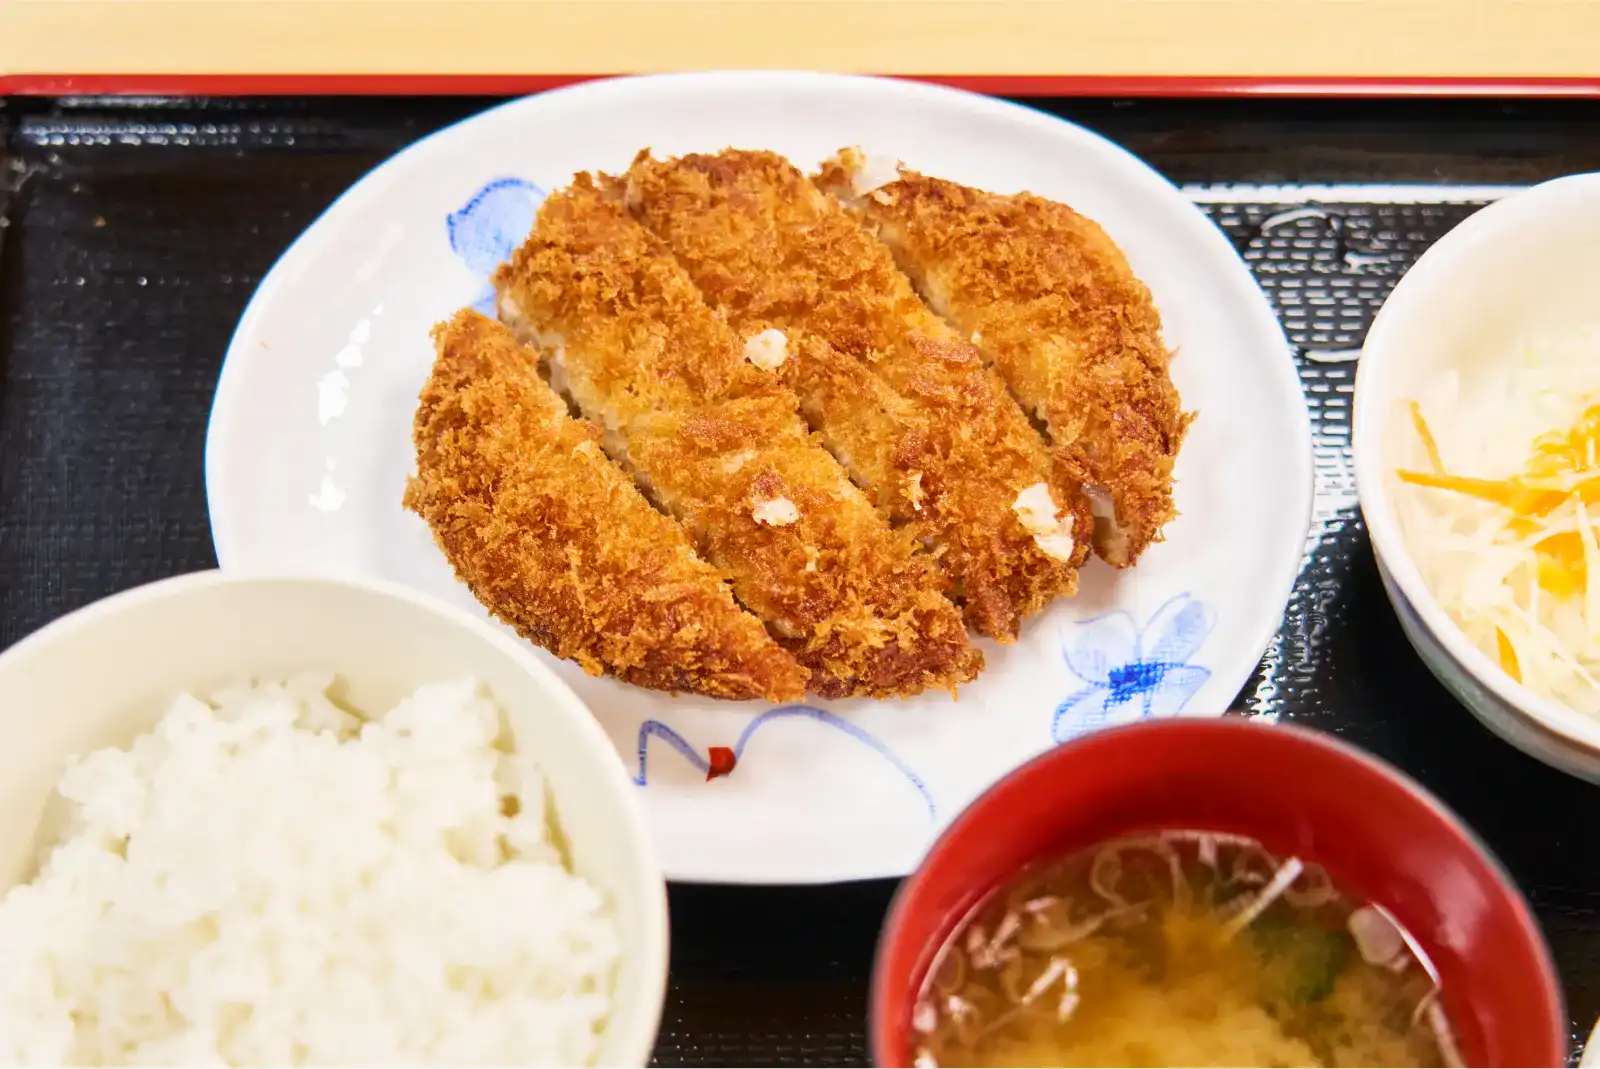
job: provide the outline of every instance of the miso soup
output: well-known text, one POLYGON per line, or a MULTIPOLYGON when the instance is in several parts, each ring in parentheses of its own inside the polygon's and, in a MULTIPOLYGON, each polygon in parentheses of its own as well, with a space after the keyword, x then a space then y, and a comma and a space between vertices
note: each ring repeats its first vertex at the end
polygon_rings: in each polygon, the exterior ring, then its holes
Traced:
POLYGON ((1386 913, 1341 894, 1322 869, 1294 858, 1276 858, 1252 840, 1211 833, 1173 832, 1109 842, 1087 852, 1030 868, 978 906, 941 950, 914 1007, 913 1042, 918 1066, 1453 1066, 1461 1064, 1430 965, 1386 913))

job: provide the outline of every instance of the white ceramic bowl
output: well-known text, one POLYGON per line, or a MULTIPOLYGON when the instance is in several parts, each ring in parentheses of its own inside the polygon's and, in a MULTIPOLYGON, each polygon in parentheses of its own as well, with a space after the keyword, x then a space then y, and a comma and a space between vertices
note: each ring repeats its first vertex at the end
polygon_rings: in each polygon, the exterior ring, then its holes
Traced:
POLYGON ((626 953, 602 1058, 605 1065, 644 1066, 649 1062, 664 1000, 667 963, 666 893, 636 791, 611 743, 576 696, 520 642, 498 628, 394 584, 332 578, 267 577, 205 572, 162 581, 105 599, 54 622, 0 655, 0 888, 29 877, 38 857, 41 815, 67 756, 110 745, 125 745, 155 723, 174 694, 250 678, 280 678, 306 669, 337 672, 358 709, 386 710, 421 683, 469 675, 481 680, 506 712, 519 741, 537 756, 576 870, 609 895, 617 911, 626 953))
POLYGON ((1600 313, 1600 173, 1559 179, 1507 197, 1475 213, 1426 251, 1396 287, 1375 320, 1364 345, 1357 376, 1354 409, 1354 459, 1360 502, 1385 587, 1406 633, 1431 670, 1486 725, 1519 748, 1557 768, 1600 782, 1600 721, 1538 695, 1510 677, 1463 634, 1427 588, 1405 540, 1393 506, 1394 470, 1402 453, 1402 435, 1413 434, 1399 405, 1423 392, 1425 384, 1444 369, 1457 368, 1465 380, 1489 362, 1500 360, 1526 335, 1595 326, 1600 313))

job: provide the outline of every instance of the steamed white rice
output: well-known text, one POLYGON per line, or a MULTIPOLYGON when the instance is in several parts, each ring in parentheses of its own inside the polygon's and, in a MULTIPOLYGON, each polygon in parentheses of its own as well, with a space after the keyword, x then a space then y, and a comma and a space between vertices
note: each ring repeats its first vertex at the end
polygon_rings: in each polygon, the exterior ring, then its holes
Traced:
POLYGON ((512 754, 502 713, 472 680, 424 686, 382 718, 364 723, 329 700, 329 676, 230 688, 207 701, 180 696, 156 729, 125 750, 101 750, 73 763, 58 785, 73 814, 65 836, 32 883, 12 889, 0 903, 0 1064, 382 1065, 386 1064, 587 1065, 596 1060, 620 956, 614 917, 599 892, 567 869, 547 819, 543 782, 528 755, 512 754))

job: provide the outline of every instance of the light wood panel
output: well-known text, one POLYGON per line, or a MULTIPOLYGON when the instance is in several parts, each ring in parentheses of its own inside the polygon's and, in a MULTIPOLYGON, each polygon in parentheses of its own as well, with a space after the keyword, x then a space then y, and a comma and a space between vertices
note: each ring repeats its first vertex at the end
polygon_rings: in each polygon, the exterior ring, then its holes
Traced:
POLYGON ((573 75, 720 67, 786 67, 928 75, 1056 75, 1106 78, 1367 79, 1600 79, 1600 1, 1583 0, 998 0, 453 0, 0 0, 0 75, 405 74, 573 75))

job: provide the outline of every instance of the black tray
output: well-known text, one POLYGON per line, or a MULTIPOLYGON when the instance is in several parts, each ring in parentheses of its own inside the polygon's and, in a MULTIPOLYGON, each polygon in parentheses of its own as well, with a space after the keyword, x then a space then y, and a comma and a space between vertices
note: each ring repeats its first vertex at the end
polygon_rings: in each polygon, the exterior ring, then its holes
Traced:
MULTIPOLYGON (((491 102, 460 99, 296 99, 192 101, 81 99, 0 104, 0 649, 65 611, 134 584, 213 565, 201 463, 211 395, 229 334, 255 284, 291 239, 364 170, 412 140, 491 102)), ((1577 1044, 1600 1012, 1600 791, 1540 765, 1489 735, 1436 684, 1404 641, 1381 590, 1355 501, 1349 454, 1349 408, 1357 350, 1374 312, 1397 278, 1428 244, 1504 187, 1600 166, 1600 105, 1579 102, 1085 101, 1033 103, 1107 133, 1186 186, 1249 260, 1294 343, 1314 425, 1318 498, 1312 544, 1283 628, 1239 702, 1253 712, 1325 729, 1397 763, 1443 797, 1485 838, 1531 899, 1562 971, 1577 1044)), ((892 882, 800 889, 674 887, 671 992, 656 1057, 661 1065, 836 1065, 865 1063, 865 991, 875 939, 892 882)))

